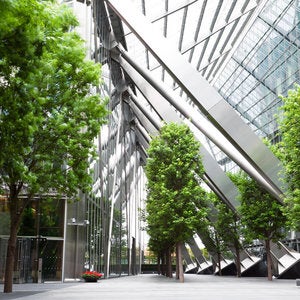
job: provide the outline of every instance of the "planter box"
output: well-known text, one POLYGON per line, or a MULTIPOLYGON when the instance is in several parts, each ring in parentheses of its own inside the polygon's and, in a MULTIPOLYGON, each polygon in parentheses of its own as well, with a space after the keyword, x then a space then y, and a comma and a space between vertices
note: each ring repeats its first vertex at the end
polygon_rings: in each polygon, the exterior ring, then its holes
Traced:
POLYGON ((98 280, 98 278, 84 278, 84 281, 87 282, 97 282, 98 280))

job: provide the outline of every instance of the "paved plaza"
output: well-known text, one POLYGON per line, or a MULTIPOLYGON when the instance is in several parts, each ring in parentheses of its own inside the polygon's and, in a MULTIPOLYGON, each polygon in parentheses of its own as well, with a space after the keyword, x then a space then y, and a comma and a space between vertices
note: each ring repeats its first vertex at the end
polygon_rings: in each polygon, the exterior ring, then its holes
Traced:
POLYGON ((300 287, 296 286, 296 280, 274 280, 270 282, 265 278, 239 278, 224 276, 185 274, 185 281, 184 283, 155 274, 145 274, 136 276, 129 276, 107 279, 102 279, 95 283, 76 282, 68 283, 17 284, 14 285, 14 292, 10 294, 3 294, 3 285, 0 286, 1 290, 0 299, 37 300, 116 300, 154 300, 158 299, 165 300, 190 300, 194 299, 209 300, 252 300, 300 299, 300 287))

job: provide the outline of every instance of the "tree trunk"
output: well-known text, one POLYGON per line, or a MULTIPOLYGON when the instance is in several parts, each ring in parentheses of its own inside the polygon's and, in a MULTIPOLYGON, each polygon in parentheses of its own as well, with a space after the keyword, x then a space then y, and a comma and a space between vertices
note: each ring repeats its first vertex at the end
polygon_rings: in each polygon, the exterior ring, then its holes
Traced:
POLYGON ((241 277, 241 269, 240 254, 239 244, 236 242, 235 243, 236 260, 236 264, 237 272, 237 277, 241 277))
POLYGON ((176 253, 176 280, 179 280, 179 261, 178 252, 178 248, 176 245, 175 249, 176 253))
POLYGON ((221 251, 220 244, 216 231, 215 232, 215 239, 216 243, 217 259, 217 266, 219 270, 218 274, 220 275, 218 276, 222 276, 221 261, 221 251))
POLYGON ((182 243, 180 242, 179 241, 176 245, 176 250, 178 257, 178 261, 177 259, 178 265, 179 280, 182 284, 184 281, 183 265, 182 263, 182 243))
POLYGON ((161 273, 161 254, 158 254, 157 257, 157 270, 159 276, 161 273))
POLYGON ((270 240, 265 240, 265 244, 267 260, 267 272, 268 280, 271 281, 272 281, 272 263, 270 247, 270 240))
POLYGON ((162 256, 162 261, 161 265, 162 275, 166 276, 167 275, 166 266, 166 251, 163 251, 162 256))
POLYGON ((3 293, 12 293, 14 267, 16 251, 17 241, 17 235, 22 217, 24 209, 29 202, 29 199, 23 201, 18 199, 18 195, 22 187, 22 184, 18 185, 14 185, 10 186, 9 204, 10 222, 10 236, 8 242, 6 258, 5 271, 4 284, 4 288, 3 293))
POLYGON ((21 215, 20 215, 16 213, 13 215, 12 213, 14 210, 11 213, 10 236, 8 240, 5 269, 4 288, 3 292, 6 293, 12 293, 13 278, 15 259, 16 252, 17 238, 17 234, 19 227, 19 226, 21 219, 21 215))
POLYGON ((14 267, 16 250, 17 237, 17 233, 16 229, 11 226, 10 235, 8 242, 6 260, 5 271, 4 288, 3 292, 6 293, 10 293, 12 292, 13 278, 14 267))
POLYGON ((168 248, 167 253, 167 277, 172 278, 173 276, 172 271, 172 267, 171 250, 172 249, 168 248))
POLYGON ((218 263, 219 272, 218 272, 220 277, 221 276, 222 276, 221 260, 221 254, 219 250, 217 253, 217 258, 218 262, 217 265, 218 263))

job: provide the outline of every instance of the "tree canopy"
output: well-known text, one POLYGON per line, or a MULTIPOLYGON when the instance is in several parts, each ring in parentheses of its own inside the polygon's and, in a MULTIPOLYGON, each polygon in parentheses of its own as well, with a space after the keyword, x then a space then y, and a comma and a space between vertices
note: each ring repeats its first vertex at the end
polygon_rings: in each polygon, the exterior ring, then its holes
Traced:
MULTIPOLYGON (((79 190, 88 191, 91 183, 91 177, 88 173, 89 159, 95 154, 94 140, 107 117, 106 102, 97 95, 90 93, 101 85, 101 66, 86 59, 86 51, 84 42, 74 29, 79 24, 72 12, 65 6, 61 6, 54 1, 22 0, 5 0, 0 2, 1 17, 0 22, 0 144, 1 148, 0 159, 0 187, 8 196, 11 223, 8 255, 13 255, 14 243, 24 209, 34 195, 61 195, 75 200, 79 190)), ((4 291, 8 292, 12 289, 6 286, 4 291)), ((11 272, 6 279, 7 284, 11 275, 11 272)), ((12 268, 7 262, 7 269, 12 268)))
POLYGON ((241 217, 241 222, 243 226, 243 237, 251 243, 253 240, 258 239, 264 241, 267 255, 268 273, 268 279, 271 280, 272 278, 270 244, 271 241, 276 242, 284 237, 285 237, 286 217, 283 211, 283 205, 281 204, 270 194, 254 180, 243 172, 242 174, 236 174, 235 177, 231 176, 238 187, 240 192, 240 199, 241 203, 239 210, 241 217))
POLYGON ((158 247, 156 244, 164 245, 173 245, 189 240, 196 231, 199 224, 206 216, 205 191, 200 185, 204 170, 202 164, 202 159, 199 152, 200 144, 194 137, 188 126, 171 123, 163 126, 157 136, 152 139, 148 151, 148 158, 146 168, 146 174, 148 181, 148 193, 146 205, 148 229, 148 232, 152 241, 151 245, 152 250, 156 251, 158 247))
POLYGON ((78 187, 85 189, 90 181, 87 171, 89 156, 93 154, 93 139, 98 133, 101 125, 105 121, 106 113, 104 103, 98 95, 91 95, 91 89, 100 85, 100 66, 85 59, 85 50, 83 41, 76 32, 68 30, 77 25, 77 21, 73 14, 66 8, 44 1, 40 1, 7 1, 7 20, 0 22, 1 37, 0 62, 0 74, 1 78, 0 91, 0 136, 1 152, 0 157, 1 185, 26 189, 27 194, 47 192, 54 189, 58 193, 62 193, 70 197, 76 195, 78 187))
POLYGON ((229 206, 224 203, 215 195, 212 200, 214 204, 217 211, 217 216, 215 221, 213 225, 214 226, 219 237, 220 242, 224 243, 222 251, 230 250, 234 252, 236 262, 237 270, 237 276, 239 277, 241 276, 240 255, 240 250, 243 248, 241 243, 242 239, 242 230, 241 226, 240 217, 237 212, 230 209, 229 206))
POLYGON ((286 211, 290 221, 290 223, 295 229, 300 230, 300 121, 299 123, 300 115, 300 86, 296 85, 294 90, 289 90, 287 97, 280 97, 283 101, 283 105, 281 108, 282 113, 278 119, 279 123, 279 133, 281 137, 281 141, 278 143, 277 152, 284 166, 284 175, 287 188, 285 200, 287 204, 287 209, 286 211))

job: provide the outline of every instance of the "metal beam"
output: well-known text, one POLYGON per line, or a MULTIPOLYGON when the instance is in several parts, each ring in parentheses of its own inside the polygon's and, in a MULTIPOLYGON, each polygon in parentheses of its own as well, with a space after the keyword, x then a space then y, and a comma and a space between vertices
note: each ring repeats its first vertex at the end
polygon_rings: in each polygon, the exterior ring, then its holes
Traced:
POLYGON ((268 189, 280 202, 282 194, 281 185, 278 175, 281 168, 280 162, 272 153, 242 120, 230 106, 204 78, 193 68, 177 50, 173 48, 166 38, 162 37, 160 32, 156 30, 148 20, 144 16, 129 5, 127 1, 106 0, 107 3, 135 34, 144 45, 164 67, 198 107, 202 112, 239 152, 252 165, 268 184, 268 189))
POLYGON ((174 108, 180 112, 187 119, 199 130, 211 140, 249 174, 263 186, 273 195, 278 199, 281 200, 276 190, 267 182, 265 180, 258 171, 254 169, 244 157, 232 146, 228 140, 224 139, 220 133, 212 125, 212 124, 199 113, 195 113, 194 109, 190 107, 178 96, 171 90, 166 87, 162 83, 155 79, 149 71, 145 70, 136 64, 133 59, 129 56, 127 52, 122 51, 122 56, 118 58, 121 65, 140 91, 144 94, 145 98, 151 99, 151 104, 158 110, 160 115, 167 121, 178 120, 179 118, 175 112, 174 108), (173 106, 167 105, 162 105, 167 100, 173 106), (145 85, 145 80, 150 84, 145 85))

